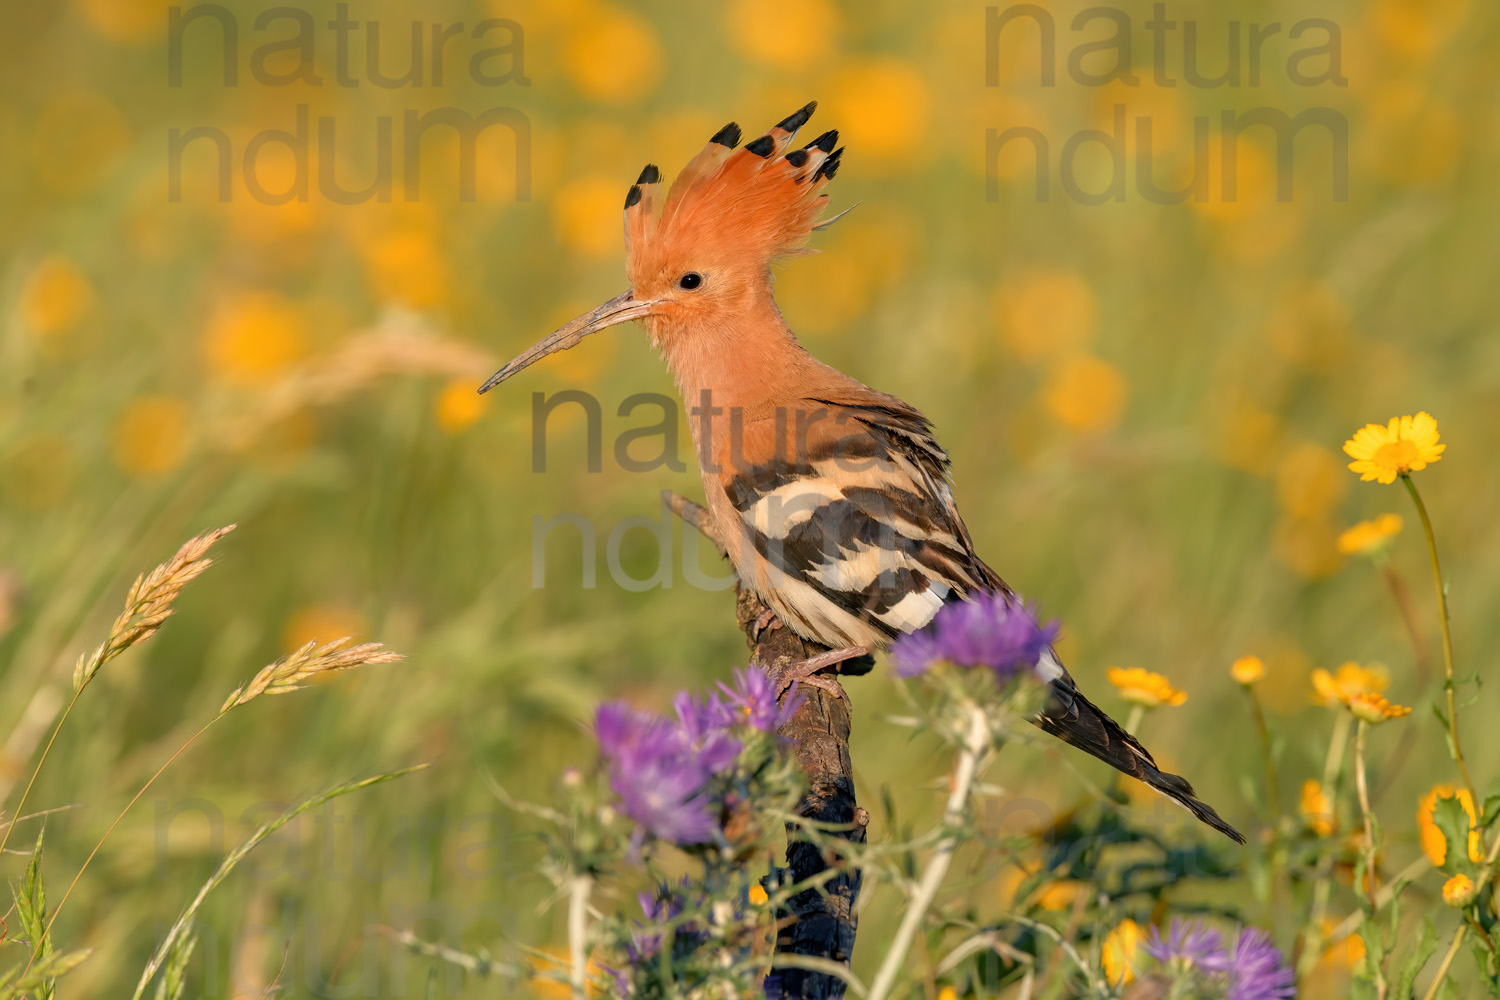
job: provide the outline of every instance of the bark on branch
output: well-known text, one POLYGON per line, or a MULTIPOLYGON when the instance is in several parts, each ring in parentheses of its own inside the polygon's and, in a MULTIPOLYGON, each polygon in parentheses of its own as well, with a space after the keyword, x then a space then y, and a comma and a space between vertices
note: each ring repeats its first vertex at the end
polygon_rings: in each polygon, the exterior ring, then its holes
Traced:
MULTIPOLYGON (((869 816, 856 802, 848 740, 851 732, 850 701, 835 679, 837 691, 801 684, 802 704, 780 732, 791 744, 810 785, 797 810, 801 817, 847 829, 844 838, 863 844, 869 816)), ((817 888, 794 895, 780 920, 775 953, 828 959, 848 966, 855 943, 860 876, 857 870, 847 868, 817 888)), ((805 640, 773 619, 763 628, 767 610, 754 594, 737 588, 736 619, 752 650, 751 661, 761 666, 778 683, 796 664, 827 651, 827 647, 805 640)), ((780 872, 783 884, 795 884, 817 876, 842 861, 836 852, 822 850, 802 836, 798 823, 787 827, 786 867, 780 872)), ((773 976, 768 992, 779 990, 779 996, 812 1000, 843 997, 846 984, 834 975, 786 967, 773 976)), ((702 507, 673 492, 664 496, 673 511, 725 551, 702 507)), ((845 674, 867 672, 871 662, 866 658, 840 664, 845 674)))

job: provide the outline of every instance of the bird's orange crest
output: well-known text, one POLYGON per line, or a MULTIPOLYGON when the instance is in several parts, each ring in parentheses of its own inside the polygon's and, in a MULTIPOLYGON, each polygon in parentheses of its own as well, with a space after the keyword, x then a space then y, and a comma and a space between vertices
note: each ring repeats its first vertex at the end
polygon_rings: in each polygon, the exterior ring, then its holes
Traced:
POLYGON ((636 287, 688 266, 739 265, 766 266, 775 259, 799 251, 816 228, 828 200, 823 191, 838 169, 842 148, 835 148, 839 133, 830 130, 801 148, 791 149, 798 130, 811 116, 817 104, 812 102, 779 123, 765 134, 737 149, 742 130, 732 122, 716 133, 703 150, 687 164, 661 200, 661 171, 649 164, 626 195, 625 214, 628 274, 636 287))
POLYGON ((839 218, 819 220, 828 200, 823 191, 839 167, 842 148, 836 148, 838 133, 830 130, 799 149, 792 148, 798 130, 808 121, 817 103, 812 101, 758 138, 737 149, 742 132, 737 124, 726 125, 686 166, 663 196, 661 171, 648 164, 628 192, 624 209, 630 289, 554 331, 496 372, 478 391, 487 391, 546 356, 572 347, 588 336, 628 321, 641 320, 654 344, 663 353, 680 384, 695 384, 713 358, 740 353, 750 340, 760 339, 762 367, 768 372, 776 366, 765 345, 795 342, 771 299, 770 264, 777 258, 798 252, 813 233, 839 218))

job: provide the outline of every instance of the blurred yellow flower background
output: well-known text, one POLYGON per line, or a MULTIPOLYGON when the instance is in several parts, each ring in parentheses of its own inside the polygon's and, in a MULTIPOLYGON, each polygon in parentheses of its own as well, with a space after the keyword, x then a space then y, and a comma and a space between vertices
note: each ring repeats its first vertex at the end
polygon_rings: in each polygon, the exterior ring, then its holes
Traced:
MULTIPOLYGON (((797 335, 822 359, 932 418, 978 552, 1068 632, 1059 644, 1070 671, 1099 704, 1151 712, 1141 737, 1239 820, 1243 775, 1260 772, 1245 691, 1288 739, 1278 752, 1284 803, 1323 837, 1333 834, 1342 785, 1297 768, 1314 727, 1353 725, 1343 705, 1418 705, 1412 718, 1378 733, 1393 744, 1421 726, 1435 683, 1423 681, 1387 577, 1409 582, 1420 619, 1430 597, 1390 496, 1356 481, 1426 469, 1462 658, 1500 647, 1493 10, 1471 0, 1268 9, 1245 0, 1167 9, 1197 23, 1198 66, 1226 67, 1228 26, 1326 16, 1340 27, 1341 82, 1295 83, 1285 33, 1267 40, 1253 81, 1193 86, 1184 78, 1181 30, 1162 54, 1174 86, 1157 82, 1147 23, 1152 3, 1124 3, 1135 83, 1072 78, 1079 6, 1048 5, 1054 50, 1027 17, 994 40, 993 85, 985 6, 729 0, 719 6, 544 0, 359 5, 341 58, 332 20, 337 3, 309 5, 311 51, 304 66, 290 18, 255 27, 270 7, 73 0, 13 7, 0 126, 0 743, 7 761, 35 752, 25 711, 49 703, 97 622, 118 610, 96 604, 168 548, 211 525, 240 523, 159 644, 123 660, 108 706, 57 746, 59 802, 108 803, 137 785, 188 706, 220 701, 253 668, 316 638, 389 643, 409 668, 313 691, 310 701, 253 711, 186 756, 159 789, 221 810, 226 842, 251 804, 414 760, 438 763, 402 791, 363 801, 366 843, 342 827, 296 836, 308 863, 403 868, 372 891, 370 924, 396 924, 438 895, 463 913, 504 900, 532 941, 562 941, 564 919, 518 876, 537 846, 496 820, 489 849, 507 864, 476 875, 462 869, 476 835, 460 819, 496 811, 486 775, 521 799, 550 795, 545 760, 583 762, 590 741, 579 723, 600 699, 700 687, 745 660, 727 595, 684 579, 679 528, 666 552, 647 528, 665 488, 700 497, 689 416, 623 405, 639 392, 675 398, 673 385, 637 327, 607 331, 481 398, 473 390, 505 358, 626 287, 620 210, 630 184, 649 161, 671 178, 727 121, 751 138, 807 101, 820 101, 800 142, 839 129, 842 164, 828 212, 853 211, 774 269, 777 300, 797 335), (1225 112, 1331 112, 1348 126, 1343 146, 1324 128, 1246 127, 1232 149, 1223 142, 1225 112), (636 473, 619 462, 622 434, 660 420, 671 462, 636 473), (180 85, 173 83, 173 6, 215 8, 233 20, 231 86, 219 13, 182 29, 180 85), (1141 123, 1151 135, 1150 181, 1187 199, 1166 205, 1142 195, 1141 123), (1100 191, 1119 167, 1124 197, 1083 204, 1068 186, 1100 191), (614 567, 639 580, 665 565, 674 586, 639 592, 614 567), (1127 115, 1116 153, 1089 130, 1113 130, 1118 105, 1127 115), (543 426, 536 396, 588 393, 557 404, 543 426), (1347 198, 1335 200, 1334 165, 1347 152, 1347 198), (1034 129, 997 152, 988 132, 1034 129)), ((63 929, 99 950, 69 984, 80 996, 112 994, 151 944, 127 926, 149 928, 228 848, 174 818, 163 827, 161 878, 106 894, 81 887, 63 929)), ((896 795, 903 823, 939 816, 928 760, 880 734, 904 710, 879 675, 849 681, 860 782, 896 795)), ((291 954, 287 979, 364 962, 324 871, 272 885, 223 885, 215 922, 284 900, 325 953, 291 954)), ((1431 818, 1446 753, 1421 739, 1396 759, 1371 758, 1391 801, 1422 804, 1413 826, 1387 831, 1395 854, 1442 856, 1431 818)), ((1102 771, 1057 766, 1057 750, 1008 745, 988 781, 1008 787, 1039 772, 1049 779, 1025 792, 1059 816, 1092 795, 1102 771)), ((98 818, 91 810, 48 819, 47 842, 60 871, 77 870, 98 818)), ((899 916, 878 900, 861 917, 860 976, 899 916)), ((1128 955, 1148 928, 1121 921, 1103 944, 1115 983, 1129 982, 1128 955)), ((150 825, 102 858, 112 872, 152 868, 150 825)), ((1033 894, 1064 914, 1088 887, 1060 872, 1033 894)), ((1465 729, 1465 750, 1478 763, 1500 758, 1494 726, 1465 729)), ((249 949, 247 982, 273 983, 280 948, 249 949)), ((977 878, 968 898, 981 921, 1013 902, 977 878)), ((465 947, 497 947, 488 917, 450 931, 465 947)), ((427 987, 415 959, 391 994, 427 987)), ((1345 972, 1358 937, 1327 946, 1345 972)))
POLYGON ((1341 533, 1338 540, 1338 547, 1341 553, 1350 554, 1373 555, 1385 549, 1400 532, 1404 523, 1401 516, 1393 513, 1384 513, 1373 519, 1359 522, 1341 533))
POLYGON ((1187 694, 1175 688, 1164 675, 1137 667, 1124 668, 1110 667, 1107 672, 1107 678, 1116 689, 1121 698, 1129 702, 1149 708, 1159 707, 1164 705, 1175 706, 1183 704, 1187 699, 1187 694))
POLYGON ((1303 784, 1299 801, 1299 812, 1312 830, 1320 836, 1329 836, 1336 827, 1331 797, 1317 779, 1307 779, 1303 784))
POLYGON ((1253 685, 1263 678, 1265 671, 1264 662, 1257 656, 1246 656, 1235 660, 1231 666, 1231 675, 1236 682, 1247 687, 1253 685))

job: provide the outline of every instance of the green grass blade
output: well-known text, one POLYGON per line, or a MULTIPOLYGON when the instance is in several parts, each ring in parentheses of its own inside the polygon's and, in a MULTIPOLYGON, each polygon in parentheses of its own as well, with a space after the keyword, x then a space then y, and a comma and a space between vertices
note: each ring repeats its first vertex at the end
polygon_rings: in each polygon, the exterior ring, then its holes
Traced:
POLYGON ((178 941, 184 937, 189 925, 209 894, 224 881, 241 860, 273 834, 300 814, 338 797, 424 769, 429 765, 424 764, 386 773, 337 787, 301 802, 256 829, 252 835, 227 855, 218 868, 203 885, 191 903, 186 907, 146 966, 131 999, 140 1000, 147 986, 166 960, 178 947, 178 941))

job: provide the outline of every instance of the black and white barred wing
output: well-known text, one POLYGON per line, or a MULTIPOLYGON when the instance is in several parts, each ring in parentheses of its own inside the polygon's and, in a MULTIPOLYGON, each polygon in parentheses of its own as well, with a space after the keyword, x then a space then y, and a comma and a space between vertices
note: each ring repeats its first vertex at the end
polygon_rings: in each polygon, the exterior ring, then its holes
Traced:
MULTIPOLYGON (((830 646, 886 646, 893 638, 925 625, 945 602, 991 586, 987 568, 974 556, 968 535, 957 515, 945 471, 946 457, 926 432, 925 422, 911 426, 918 438, 868 417, 864 409, 828 406, 826 419, 812 423, 804 440, 782 448, 776 459, 739 469, 727 469, 721 481, 748 552, 737 561, 743 578, 796 631, 830 646)), ((771 441, 785 440, 787 435, 772 432, 771 441)))

